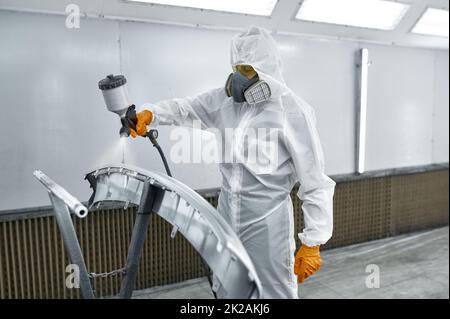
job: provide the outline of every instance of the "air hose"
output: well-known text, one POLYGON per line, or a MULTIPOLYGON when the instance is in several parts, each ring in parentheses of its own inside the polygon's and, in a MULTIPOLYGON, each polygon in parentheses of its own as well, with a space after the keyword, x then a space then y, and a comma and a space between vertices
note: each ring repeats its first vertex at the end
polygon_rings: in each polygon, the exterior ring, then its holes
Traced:
POLYGON ((168 176, 172 177, 172 175, 166 159, 163 151, 157 141, 158 135, 158 131, 155 129, 151 129, 147 134, 147 136, 153 145, 158 151, 163 162, 166 172, 168 176))

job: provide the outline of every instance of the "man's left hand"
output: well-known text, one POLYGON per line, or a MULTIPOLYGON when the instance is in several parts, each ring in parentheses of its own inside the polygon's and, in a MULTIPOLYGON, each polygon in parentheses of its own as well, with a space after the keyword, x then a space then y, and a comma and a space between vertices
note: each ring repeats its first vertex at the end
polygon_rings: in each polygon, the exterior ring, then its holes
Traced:
POLYGON ((298 278, 298 283, 303 283, 305 279, 313 274, 320 268, 321 264, 321 260, 319 248, 321 246, 316 246, 310 247, 302 245, 296 254, 295 258, 294 271, 298 278))

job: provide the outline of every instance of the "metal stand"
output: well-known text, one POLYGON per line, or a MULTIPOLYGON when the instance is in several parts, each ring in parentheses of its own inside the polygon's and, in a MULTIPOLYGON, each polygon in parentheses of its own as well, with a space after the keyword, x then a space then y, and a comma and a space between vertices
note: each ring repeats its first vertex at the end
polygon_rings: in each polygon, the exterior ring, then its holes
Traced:
MULTIPOLYGON (((37 179, 47 188, 54 211, 57 224, 63 239, 64 245, 69 257, 70 262, 77 265, 79 270, 79 279, 81 294, 84 299, 91 299, 95 298, 94 291, 90 279, 93 276, 88 272, 75 229, 71 217, 71 211, 74 211, 73 207, 85 207, 60 186, 53 181, 40 171, 34 172, 37 179)), ((143 189, 135 223, 133 227, 132 236, 129 247, 125 270, 124 269, 125 276, 122 282, 119 298, 124 299, 131 298, 134 287, 141 255, 145 240, 150 219, 155 201, 158 197, 163 196, 163 191, 147 181, 143 185, 143 189)))
POLYGON ((158 188, 145 181, 143 188, 141 199, 132 233, 131 241, 130 242, 125 270, 125 277, 122 282, 119 298, 123 299, 127 299, 131 298, 134 287, 141 255, 145 240, 154 202, 158 191, 158 188))

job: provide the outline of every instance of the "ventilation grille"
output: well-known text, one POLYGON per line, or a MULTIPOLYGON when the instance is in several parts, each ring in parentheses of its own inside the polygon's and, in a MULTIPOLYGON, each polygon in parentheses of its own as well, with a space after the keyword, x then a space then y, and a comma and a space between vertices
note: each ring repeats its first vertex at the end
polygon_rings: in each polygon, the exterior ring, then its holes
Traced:
MULTIPOLYGON (((337 183, 334 201, 334 233, 332 239, 323 247, 324 249, 357 243, 426 228, 448 225, 449 211, 449 171, 443 170, 410 175, 382 177, 356 181, 337 183)), ((0 221, 0 298, 80 298, 78 289, 67 289, 65 285, 67 258, 55 220, 48 210, 48 216, 33 218, 0 221)), ((151 220, 137 279, 136 288, 141 289, 183 281, 205 275, 199 256, 186 240, 179 234, 172 240, 170 236, 171 226, 155 214, 151 220)), ((97 273, 107 272, 124 266, 135 215, 135 208, 130 208, 125 211, 118 209, 106 209, 93 212, 84 219, 73 218, 89 271, 97 273)), ((114 277, 94 279, 94 286, 98 297, 114 295, 118 293, 122 276, 118 275, 114 277)), ((297 190, 293 190, 292 195, 294 206, 296 231, 299 232, 303 227, 300 202, 295 195, 297 190)), ((212 205, 217 206, 217 196, 206 197, 212 205)))

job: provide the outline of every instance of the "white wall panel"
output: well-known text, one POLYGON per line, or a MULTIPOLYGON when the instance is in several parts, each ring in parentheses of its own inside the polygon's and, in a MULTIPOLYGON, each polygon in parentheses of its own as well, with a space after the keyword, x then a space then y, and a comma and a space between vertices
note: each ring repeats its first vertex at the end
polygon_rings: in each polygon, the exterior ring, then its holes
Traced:
POLYGON ((433 136, 433 162, 437 163, 449 161, 449 56, 448 51, 437 51, 435 54, 435 61, 434 68, 435 72, 434 89, 433 136))
MULTIPOLYGON (((213 88, 223 86, 228 75, 232 71, 229 61, 229 40, 233 33, 221 31, 209 31, 196 29, 139 23, 120 23, 120 31, 122 42, 122 71, 129 81, 129 92, 138 108, 144 103, 154 103, 161 100, 198 94, 213 88)), ((196 189, 218 187, 221 179, 217 164, 187 163, 176 164, 170 161, 170 149, 177 141, 170 139, 170 134, 174 127, 164 127, 159 127, 161 145, 164 149, 172 170, 173 176, 196 189)), ((150 167, 156 169, 164 169, 159 156, 148 140, 140 138, 138 143, 129 143, 129 149, 133 157, 126 162, 143 167, 150 167)), ((191 130, 188 137, 192 140, 191 130)))
MULTIPOLYGON (((86 200, 90 192, 83 176, 90 168, 123 159, 118 136, 120 124, 116 115, 106 111, 97 81, 110 73, 124 73, 128 79, 130 95, 137 106, 145 102, 196 94, 213 87, 223 86, 229 71, 229 41, 234 32, 82 18, 80 30, 66 30, 62 16, 0 12, 0 210, 50 204, 45 192, 32 175, 33 169, 41 169, 82 200, 86 200)), ((448 52, 373 45, 369 47, 373 64, 370 70, 367 151, 367 168, 374 169, 448 161, 448 52)), ((291 36, 276 36, 284 62, 284 73, 288 85, 315 108, 326 161, 327 174, 349 173, 354 170, 355 73, 356 52, 360 46, 355 42, 309 40, 291 36)), ((220 178, 216 165, 188 164, 172 165, 174 176, 196 189, 219 186, 220 178)), ((163 170, 160 158, 146 139, 128 140, 125 162, 151 169, 163 170)), ((162 128, 160 141, 167 154, 174 142, 169 140, 170 128, 162 128)))
POLYGON ((102 96, 98 93, 97 80, 107 72, 119 72, 119 59, 117 37, 117 24, 113 22, 93 20, 82 20, 81 29, 65 29, 65 17, 5 13, 0 11, 0 109, 0 209, 17 208, 50 204, 44 189, 32 175, 34 169, 41 169, 76 195, 83 199, 87 199, 89 194, 88 183, 82 179, 87 168, 93 165, 94 160, 103 154, 116 137, 116 127, 104 119, 114 116, 104 112, 102 96))
POLYGON ((358 48, 358 44, 333 41, 319 41, 299 39, 292 37, 278 37, 283 58, 285 78, 287 83, 293 91, 303 98, 314 107, 317 119, 317 125, 324 151, 326 171, 329 174, 335 174, 354 171, 355 142, 354 137, 356 90, 355 82, 356 66, 356 52, 358 48))
POLYGON ((369 67, 368 88, 366 170, 371 170, 418 165, 432 163, 432 126, 434 67, 434 56, 433 51, 408 49, 404 48, 369 46, 369 59, 373 64, 369 67))

